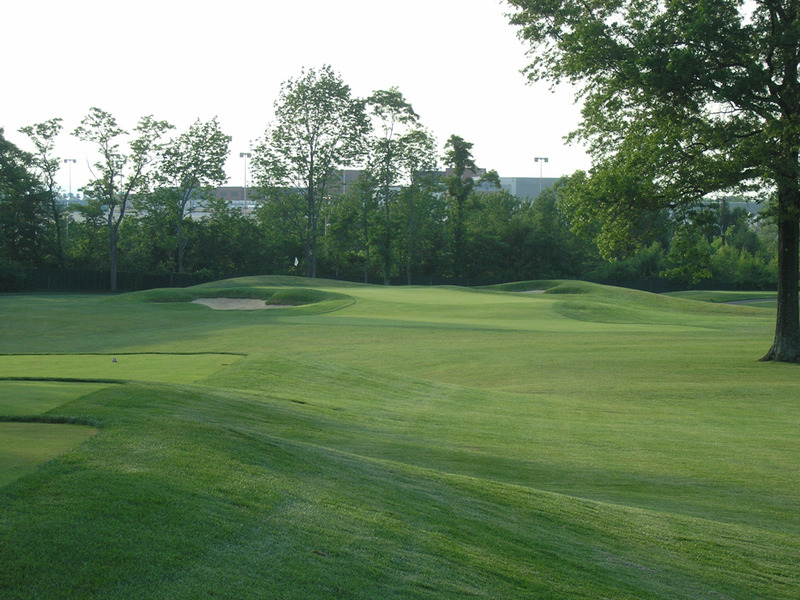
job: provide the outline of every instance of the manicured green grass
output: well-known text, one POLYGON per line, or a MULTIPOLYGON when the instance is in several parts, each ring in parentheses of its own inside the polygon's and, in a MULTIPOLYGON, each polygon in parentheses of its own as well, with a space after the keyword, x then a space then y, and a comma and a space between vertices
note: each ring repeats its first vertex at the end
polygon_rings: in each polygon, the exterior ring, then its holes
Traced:
POLYGON ((14 378, 43 379, 75 379, 80 380, 115 381, 138 380, 177 383, 190 383, 204 377, 239 360, 240 356, 229 354, 148 354, 104 353, 105 354, 53 355, 0 355, 0 372, 11 374, 14 378))
MULTIPOLYGON (((89 427, 55 423, 0 422, 0 488, 16 479, 32 473, 43 463, 77 446, 98 431, 89 427)), ((36 418, 61 405, 105 388, 107 384, 23 381, 0 381, 0 419, 36 418)))
POLYGON ((65 403, 106 387, 106 384, 71 383, 57 382, 22 381, 8 381, 0 380, 0 416, 33 416, 41 414, 65 403))
POLYGON ((799 367, 756 362, 771 342, 774 315, 756 308, 699 302, 574 282, 528 282, 497 289, 397 288, 282 278, 250 278, 209 285, 221 295, 267 290, 319 299, 318 303, 275 311, 224 312, 179 302, 152 302, 170 291, 112 297, 0 297, 0 316, 9 327, 0 344, 2 377, 89 378, 112 366, 105 358, 118 356, 116 379, 129 381, 72 397, 36 418, 96 424, 101 433, 0 490, 0 595, 4 598, 692 598, 796 598, 800 596, 800 410, 799 367), (156 355, 135 366, 126 361, 147 352, 174 353, 173 374, 156 355))
POLYGON ((44 462, 75 447, 98 432, 94 429, 86 426, 42 423, 0 422, 0 486, 4 486, 21 477, 32 474, 44 462))
POLYGON ((693 290, 691 291, 673 292, 664 295, 707 302, 742 303, 749 303, 754 306, 776 308, 776 293, 767 291, 703 291, 693 290))

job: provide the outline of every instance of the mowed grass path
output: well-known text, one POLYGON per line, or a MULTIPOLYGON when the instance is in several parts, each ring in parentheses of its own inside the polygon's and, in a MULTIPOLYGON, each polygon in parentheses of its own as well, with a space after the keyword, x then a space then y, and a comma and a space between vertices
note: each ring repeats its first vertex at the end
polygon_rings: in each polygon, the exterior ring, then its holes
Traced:
POLYGON ((795 598, 800 596, 800 468, 800 372, 796 366, 758 363, 770 343, 774 316, 765 309, 704 303, 576 283, 531 283, 549 293, 346 285, 283 278, 249 278, 170 294, 170 290, 110 297, 42 296, 0 298, 0 315, 7 326, 0 344, 1 377, 62 376, 91 354, 171 353, 182 358, 172 371, 160 361, 125 372, 126 383, 91 390, 44 412, 44 419, 95 423, 100 433, 0 490, 0 593, 3 597, 282 598, 795 598), (278 288, 313 290, 313 305, 265 311, 221 312, 180 301, 208 293, 272 298, 278 288), (224 362, 203 363, 202 353, 231 353, 224 362))

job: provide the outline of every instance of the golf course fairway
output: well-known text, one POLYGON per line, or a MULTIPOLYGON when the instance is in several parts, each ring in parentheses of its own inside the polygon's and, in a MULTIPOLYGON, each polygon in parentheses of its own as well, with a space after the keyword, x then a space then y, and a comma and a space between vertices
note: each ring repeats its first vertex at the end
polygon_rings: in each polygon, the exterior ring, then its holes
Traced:
POLYGON ((0 301, 0 597, 6 599, 388 598, 597 599, 800 599, 800 366, 758 362, 773 341, 774 308, 725 304, 708 293, 696 300, 575 282, 544 281, 483 288, 375 286, 287 277, 248 277, 185 288, 112 295, 4 295, 0 301), (235 299, 262 300, 270 309, 215 310, 212 306, 236 306, 235 299))

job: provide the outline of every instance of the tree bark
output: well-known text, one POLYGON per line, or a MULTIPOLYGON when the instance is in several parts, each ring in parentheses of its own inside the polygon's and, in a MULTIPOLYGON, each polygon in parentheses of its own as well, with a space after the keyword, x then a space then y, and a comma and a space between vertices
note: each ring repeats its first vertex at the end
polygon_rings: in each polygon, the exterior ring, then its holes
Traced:
POLYGON ((178 248, 177 259, 177 271, 179 274, 183 273, 183 262, 187 240, 184 239, 183 234, 183 221, 186 211, 186 207, 193 190, 193 185, 187 189, 185 189, 180 200, 177 222, 177 244, 178 248))
POLYGON ((110 264, 110 292, 117 292, 117 229, 113 224, 109 224, 109 242, 110 264))
MULTIPOLYGON (((798 298, 800 271, 800 193, 797 177, 793 179, 778 179, 778 228, 779 238, 778 259, 778 276, 777 316, 774 342, 769 352, 760 360, 795 363, 800 362, 800 310, 798 306, 798 298)), ((796 157, 793 163, 797 164, 796 157)))
POLYGON ((388 185, 385 192, 384 208, 385 210, 384 253, 384 285, 389 285, 391 273, 391 232, 389 198, 388 185))
POLYGON ((369 283, 370 250, 368 214, 367 200, 365 195, 363 210, 363 221, 362 221, 365 244, 364 280, 365 285, 369 283))
POLYGON ((308 177, 306 197, 307 203, 307 210, 306 233, 304 242, 305 264, 305 276, 308 278, 314 277, 312 249, 314 242, 313 238, 316 225, 315 220, 315 213, 316 201, 314 191, 313 164, 313 156, 311 162, 312 166, 312 170, 308 177))
POLYGON ((61 269, 65 268, 64 245, 61 224, 60 212, 56 201, 56 197, 53 189, 49 189, 50 207, 56 231, 56 247, 58 264, 61 269))
POLYGON ((414 243, 414 183, 412 177, 412 184, 409 192, 410 196, 409 203, 408 226, 407 250, 406 265, 406 271, 407 285, 411 285, 414 243))

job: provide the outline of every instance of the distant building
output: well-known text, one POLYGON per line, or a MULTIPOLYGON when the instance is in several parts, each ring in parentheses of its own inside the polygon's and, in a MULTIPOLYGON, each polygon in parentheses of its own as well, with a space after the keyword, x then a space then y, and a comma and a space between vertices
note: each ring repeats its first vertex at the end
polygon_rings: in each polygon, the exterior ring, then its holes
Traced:
MULTIPOLYGON (((552 187, 559 178, 519 177, 499 177, 501 189, 520 199, 528 199, 532 200, 539 196, 540 192, 552 187)), ((488 192, 498 190, 493 185, 484 183, 476 189, 480 192, 488 192)))
MULTIPOLYGON (((541 191, 551 188, 559 178, 547 177, 499 177, 501 189, 520 199, 535 199, 541 191)), ((247 199, 245 199, 244 188, 240 186, 223 186, 215 189, 213 193, 216 198, 225 200, 234 206, 249 211, 254 207, 256 190, 248 187, 247 192, 247 199)), ((342 171, 330 185, 329 190, 334 195, 346 194, 361 174, 361 170, 351 169, 342 171)), ((476 192, 487 192, 495 191, 499 189, 490 184, 484 183, 476 188, 476 192)), ((478 169, 477 173, 469 173, 468 176, 479 177, 485 174, 486 169, 478 169)), ((451 173, 444 171, 438 173, 444 177, 451 173)))
MULTIPOLYGON (((499 177, 501 189, 521 199, 535 199, 541 191, 552 187, 559 178, 519 177, 499 177)), ((214 189, 211 193, 214 198, 222 200, 245 213, 249 213, 256 207, 258 188, 238 186, 221 186, 214 189)), ((355 169, 346 169, 339 172, 329 186, 330 195, 337 195, 347 193, 363 171, 355 169)), ((187 215, 194 218, 201 218, 209 214, 203 201, 198 197, 192 197, 187 206, 187 215)), ((79 194, 61 194, 58 201, 63 207, 87 204, 87 198, 79 194)), ((493 185, 485 183, 475 188, 477 192, 486 192, 499 191, 493 185)), ((464 174, 468 177, 478 178, 486 174, 486 169, 478 169, 474 172, 470 171, 464 174)), ((452 174, 452 168, 445 171, 438 171, 433 173, 443 177, 452 174)))
MULTIPOLYGON (((253 197, 255 191, 252 187, 234 186, 222 186, 214 189, 212 192, 213 197, 226 201, 230 205, 243 211, 248 212, 254 207, 255 202, 253 197)), ((198 202, 193 199, 191 202, 191 211, 198 211, 203 212, 202 202, 198 202)))

